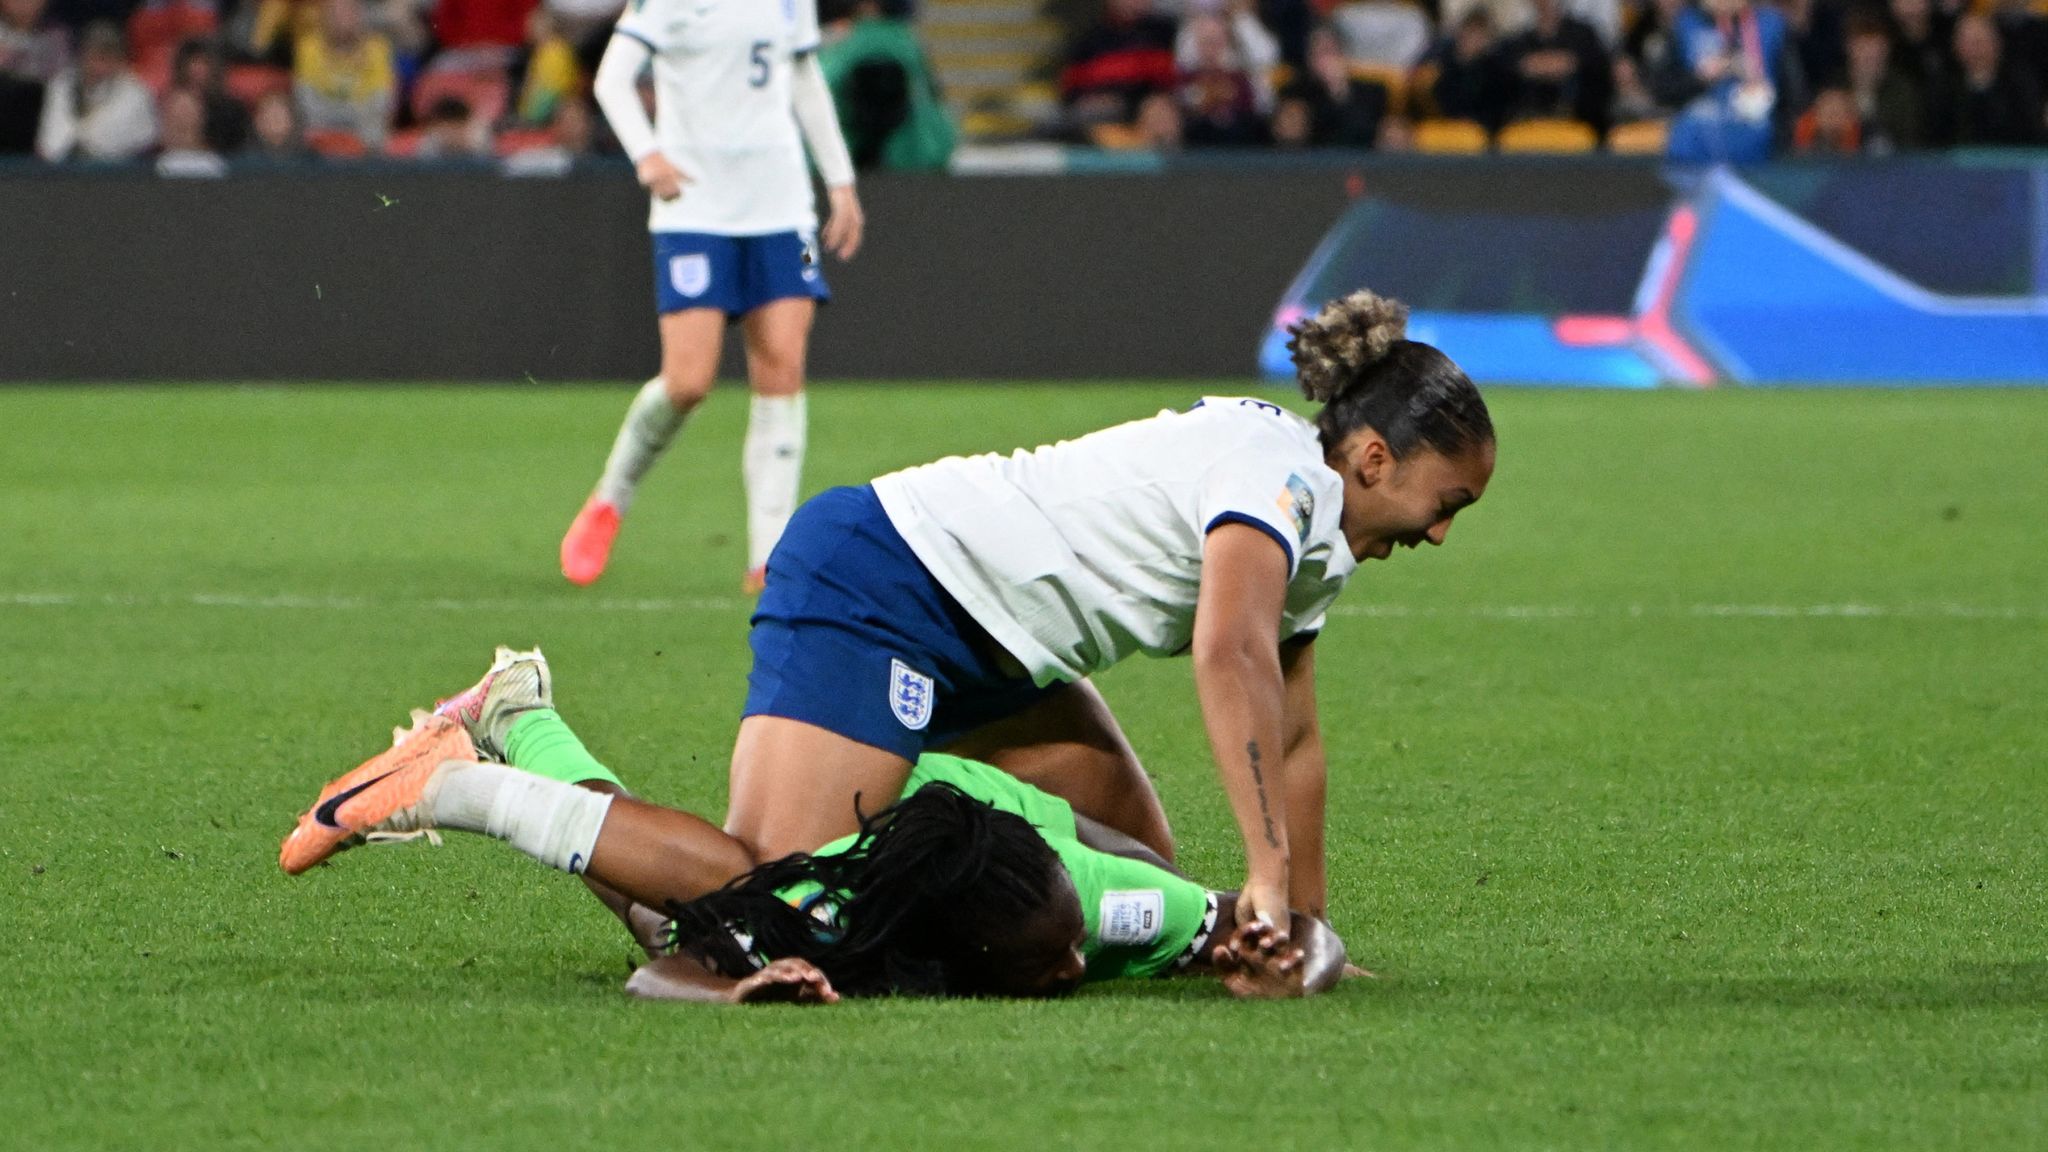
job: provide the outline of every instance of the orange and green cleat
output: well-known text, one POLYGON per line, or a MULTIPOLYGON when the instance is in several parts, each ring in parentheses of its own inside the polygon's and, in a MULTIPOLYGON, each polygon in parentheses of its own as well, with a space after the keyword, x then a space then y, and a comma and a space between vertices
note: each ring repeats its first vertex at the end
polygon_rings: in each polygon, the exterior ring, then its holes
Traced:
POLYGON ((421 779, 446 760, 474 760, 477 753, 464 727, 454 718, 418 713, 412 730, 400 732, 394 746, 328 784, 282 844, 279 861, 284 871, 295 876, 361 841, 370 825, 348 818, 357 813, 346 810, 351 803, 379 783, 416 769, 421 779))
POLYGON ((758 567, 748 570, 744 575, 742 585, 742 593, 747 596, 759 596, 764 589, 766 581, 766 567, 758 567))
POLYGON ((560 561, 563 574, 573 585, 586 586, 596 581, 604 572, 612 545, 620 527, 621 517, 616 506, 592 496, 581 509, 562 540, 560 551, 560 561))

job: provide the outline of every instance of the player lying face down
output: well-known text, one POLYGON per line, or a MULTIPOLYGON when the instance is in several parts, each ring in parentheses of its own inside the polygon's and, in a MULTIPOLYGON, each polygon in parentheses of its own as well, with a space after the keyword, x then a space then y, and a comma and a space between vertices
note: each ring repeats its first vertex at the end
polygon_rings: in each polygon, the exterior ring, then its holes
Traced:
POLYGON ((713 1002, 788 999, 810 1002, 884 993, 1043 996, 1070 992, 1082 979, 1214 968, 1234 995, 1253 997, 1299 996, 1326 988, 1344 967, 1343 946, 1325 926, 1301 917, 1293 927, 1303 944, 1291 947, 1271 928, 1228 929, 1235 897, 1208 892, 1152 864, 1090 849, 1068 806, 984 765, 932 756, 897 804, 863 821, 856 836, 750 869, 736 841, 694 815, 573 785, 602 769, 547 704, 545 663, 534 653, 497 681, 496 707, 472 710, 480 740, 559 778, 478 762, 470 731, 450 716, 426 716, 390 750, 330 784, 284 844, 280 863, 295 874, 364 839, 407 838, 439 829, 479 832, 506 840, 541 862, 583 876, 668 921, 661 957, 636 973, 628 988, 637 995, 713 1002), (508 683, 540 687, 520 696, 508 683))

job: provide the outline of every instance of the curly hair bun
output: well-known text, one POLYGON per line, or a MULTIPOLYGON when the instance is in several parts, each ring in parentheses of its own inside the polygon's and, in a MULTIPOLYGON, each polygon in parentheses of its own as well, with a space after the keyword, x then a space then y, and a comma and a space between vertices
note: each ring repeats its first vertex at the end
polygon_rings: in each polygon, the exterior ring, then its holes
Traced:
POLYGON ((1386 355, 1390 348, 1405 336, 1409 310, 1405 304, 1364 289, 1327 303, 1316 315, 1290 326, 1288 345, 1304 395, 1313 402, 1328 403, 1365 369, 1386 355))

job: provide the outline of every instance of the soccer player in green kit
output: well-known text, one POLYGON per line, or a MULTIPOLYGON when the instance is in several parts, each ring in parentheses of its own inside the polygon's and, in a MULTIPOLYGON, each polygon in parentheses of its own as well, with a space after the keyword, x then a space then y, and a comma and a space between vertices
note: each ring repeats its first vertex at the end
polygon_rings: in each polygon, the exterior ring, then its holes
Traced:
POLYGON ((1336 982, 1345 966, 1342 942, 1320 921, 1294 916, 1291 941, 1260 923, 1232 931, 1235 894, 1211 891, 1173 872, 1144 846, 1075 814, 1067 803, 979 762, 934 754, 920 759, 898 802, 863 820, 861 832, 815 850, 744 869, 745 852, 723 832, 691 814, 634 801, 553 710, 548 670, 538 653, 502 653, 478 688, 446 702, 385 754, 331 784, 286 843, 281 862, 294 874, 363 839, 413 836, 435 829, 474 831, 504 839, 541 862, 584 877, 658 954, 627 983, 636 996, 706 1002, 833 1002, 843 995, 898 993, 1040 996, 1064 994, 1082 982, 1213 969, 1235 996, 1269 997, 1311 995, 1336 982))

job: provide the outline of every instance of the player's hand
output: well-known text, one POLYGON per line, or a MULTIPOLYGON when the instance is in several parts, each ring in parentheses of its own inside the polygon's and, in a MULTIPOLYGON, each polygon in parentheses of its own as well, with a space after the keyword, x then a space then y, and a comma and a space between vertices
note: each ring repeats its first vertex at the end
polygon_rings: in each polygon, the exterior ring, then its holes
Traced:
POLYGON ((730 1001, 737 1004, 756 1003, 832 1004, 841 999, 824 973, 808 961, 795 958, 774 960, 762 969, 740 980, 732 987, 730 1001))
POLYGON ((1237 998, 1297 998, 1306 995, 1303 978, 1303 950, 1288 943, 1287 935, 1262 923, 1239 926, 1227 942, 1215 946, 1211 960, 1228 991, 1237 998))
POLYGON ((1255 876, 1248 878, 1238 897, 1235 908, 1237 925, 1243 927, 1262 922, 1278 931, 1284 944, 1287 936, 1286 927, 1290 922, 1290 910, 1286 883, 1266 882, 1255 876))
POLYGON ((638 182, 657 198, 665 201, 677 199, 681 194, 683 185, 693 181, 657 150, 637 162, 636 171, 638 182))
POLYGON ((851 260, 860 248, 864 235, 864 214, 854 186, 848 185, 828 189, 829 215, 821 236, 824 247, 842 261, 851 260))

